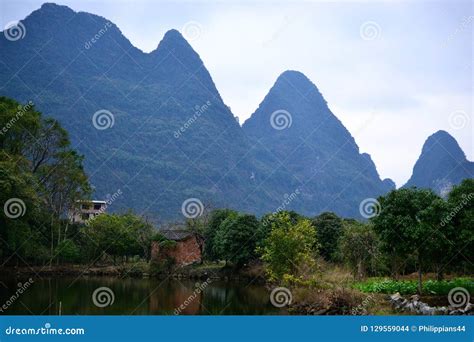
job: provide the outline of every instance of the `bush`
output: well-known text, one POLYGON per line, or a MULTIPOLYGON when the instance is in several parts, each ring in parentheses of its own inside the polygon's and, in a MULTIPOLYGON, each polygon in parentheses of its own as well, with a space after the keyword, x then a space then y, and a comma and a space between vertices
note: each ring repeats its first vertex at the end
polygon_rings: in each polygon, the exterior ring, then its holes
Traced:
POLYGON ((150 275, 155 276, 163 275, 167 274, 172 271, 175 265, 175 261, 173 258, 169 257, 164 257, 163 259, 151 261, 149 269, 150 275))
POLYGON ((150 264, 144 261, 137 261, 139 262, 134 262, 126 264, 121 267, 121 275, 123 276, 136 277, 142 277, 144 273, 149 273, 150 271, 150 264))
POLYGON ((67 262, 75 262, 79 260, 80 258, 80 250, 72 240, 67 239, 59 243, 56 249, 55 253, 59 259, 59 260, 67 262))

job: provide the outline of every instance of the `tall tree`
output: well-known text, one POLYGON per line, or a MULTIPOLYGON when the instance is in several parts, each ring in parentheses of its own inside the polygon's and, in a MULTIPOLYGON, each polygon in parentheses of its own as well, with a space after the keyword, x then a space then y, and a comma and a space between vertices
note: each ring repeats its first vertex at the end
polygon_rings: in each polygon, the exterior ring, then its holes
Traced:
MULTIPOLYGON (((87 198, 90 192, 90 188, 87 177, 82 166, 83 158, 72 149, 67 132, 55 120, 42 117, 31 102, 21 106, 16 101, 0 96, 0 161, 13 163, 14 167, 9 167, 9 171, 4 173, 1 180, 7 185, 8 181, 7 174, 14 175, 21 179, 28 179, 30 191, 39 201, 41 208, 40 212, 49 214, 48 222, 32 222, 29 227, 36 227, 35 231, 40 232, 48 241, 50 253, 50 263, 56 255, 54 246, 67 238, 67 224, 66 215, 77 200, 87 198), (44 227, 48 227, 48 231, 45 231, 44 227)), ((8 195, 12 198, 19 197, 20 192, 13 192, 8 195)), ((10 225, 15 223, 9 221, 10 225)))
POLYGON ((219 259, 214 242, 214 239, 219 229, 221 224, 229 217, 237 217, 237 212, 233 210, 229 209, 216 209, 211 212, 210 215, 209 221, 204 231, 204 238, 205 242, 204 247, 204 254, 207 259, 215 261, 219 259))
POLYGON ((246 214, 239 214, 236 216, 230 215, 226 220, 222 222, 214 238, 217 254, 219 258, 233 263, 238 268, 251 260, 255 257, 256 239, 256 235, 259 228, 259 222, 255 216, 246 214))
POLYGON ((269 276, 270 280, 282 280, 286 277, 300 277, 305 275, 301 272, 303 268, 312 267, 315 265, 315 259, 317 242, 314 228, 309 220, 303 219, 293 223, 288 213, 283 212, 278 214, 272 224, 272 228, 269 234, 263 243, 263 247, 259 249, 262 259, 266 264, 266 269, 269 276))
POLYGON ((379 250, 380 243, 377 235, 371 225, 359 222, 355 220, 344 220, 344 229, 339 241, 339 253, 342 260, 350 266, 355 277, 360 279, 366 275, 367 269, 371 269, 374 274, 377 266, 381 257, 379 250))
MULTIPOLYGON (((379 235, 381 239, 383 249, 390 255, 399 259, 405 259, 409 256, 413 256, 417 259, 418 279, 418 291, 422 293, 422 273, 432 262, 433 251, 439 247, 434 237, 438 235, 438 225, 439 221, 431 214, 433 211, 431 206, 436 205, 440 199, 432 190, 428 190, 412 188, 404 188, 402 189, 394 190, 385 196, 380 197, 379 201, 382 208, 380 214, 371 219, 375 230, 379 235)), ((399 272, 396 267, 393 272, 399 272)))
POLYGON ((316 228, 317 235, 317 239, 320 244, 320 253, 325 259, 330 261, 334 260, 334 254, 337 249, 337 244, 342 232, 343 228, 343 223, 342 219, 335 214, 331 212, 325 212, 317 216, 313 219, 312 223, 316 228))
POLYGON ((456 233, 456 260, 470 268, 472 273, 474 261, 474 179, 465 179, 462 183, 454 187, 448 196, 449 209, 449 213, 443 220, 443 224, 451 223, 456 233))

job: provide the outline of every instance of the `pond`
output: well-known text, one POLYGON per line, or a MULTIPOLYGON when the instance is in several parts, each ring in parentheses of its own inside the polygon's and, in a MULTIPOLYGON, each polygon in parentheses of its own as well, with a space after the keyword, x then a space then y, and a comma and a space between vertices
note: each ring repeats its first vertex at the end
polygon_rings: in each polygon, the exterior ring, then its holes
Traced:
POLYGON ((262 285, 237 282, 177 280, 144 279, 107 277, 102 277, 60 277, 35 279, 31 282, 26 278, 17 279, 13 277, 0 277, 0 314, 7 315, 157 315, 263 315, 286 314, 284 310, 274 307, 270 302, 270 292, 262 285))

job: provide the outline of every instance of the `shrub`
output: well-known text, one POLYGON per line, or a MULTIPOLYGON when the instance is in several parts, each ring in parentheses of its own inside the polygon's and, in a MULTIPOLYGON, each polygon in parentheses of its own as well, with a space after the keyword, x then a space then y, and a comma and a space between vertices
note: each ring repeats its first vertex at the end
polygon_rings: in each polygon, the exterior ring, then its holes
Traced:
POLYGON ((67 262, 75 262, 79 260, 80 256, 80 250, 72 240, 67 239, 59 243, 57 247, 56 248, 56 254, 60 261, 61 260, 67 262))
POLYGON ((167 274, 172 271, 172 270, 175 265, 175 261, 173 258, 169 257, 165 257, 159 260, 155 260, 151 261, 149 269, 150 275, 155 276, 157 276, 167 274))

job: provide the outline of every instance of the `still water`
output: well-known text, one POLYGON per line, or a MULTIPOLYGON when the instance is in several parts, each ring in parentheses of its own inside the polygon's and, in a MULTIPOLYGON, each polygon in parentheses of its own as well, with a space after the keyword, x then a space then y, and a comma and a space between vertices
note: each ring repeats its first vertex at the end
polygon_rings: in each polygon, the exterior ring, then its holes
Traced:
POLYGON ((284 314, 285 312, 275 307, 270 303, 268 290, 262 285, 250 284, 237 282, 211 281, 207 283, 202 281, 146 279, 103 277, 78 277, 33 278, 33 282, 29 283, 27 278, 18 279, 10 277, 0 279, 0 314, 13 315, 59 315, 172 315, 176 314, 189 315, 265 315, 284 314))

